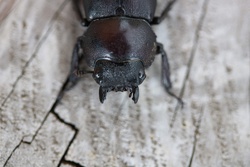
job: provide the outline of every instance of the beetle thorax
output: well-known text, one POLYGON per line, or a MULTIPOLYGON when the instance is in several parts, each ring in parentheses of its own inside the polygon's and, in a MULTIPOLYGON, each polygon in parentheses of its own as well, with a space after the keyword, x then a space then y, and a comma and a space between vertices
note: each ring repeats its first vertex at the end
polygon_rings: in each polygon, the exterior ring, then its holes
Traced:
POLYGON ((117 62, 122 62, 136 59, 142 61, 145 67, 150 66, 154 59, 156 49, 155 45, 156 41, 156 37, 149 24, 145 21, 141 19, 134 19, 123 17, 112 17, 114 18, 103 19, 97 20, 92 22, 83 37, 83 54, 87 62, 90 67, 94 67, 96 62, 101 59, 105 59, 110 60, 117 62))

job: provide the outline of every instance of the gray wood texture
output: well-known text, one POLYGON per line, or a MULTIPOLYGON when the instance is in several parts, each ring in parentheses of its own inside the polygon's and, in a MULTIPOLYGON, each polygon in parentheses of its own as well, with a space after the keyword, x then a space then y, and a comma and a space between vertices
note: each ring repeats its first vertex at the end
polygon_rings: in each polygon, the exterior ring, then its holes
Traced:
MULTIPOLYGON (((60 103, 55 105, 56 98, 66 79, 70 66, 72 50, 78 36, 82 35, 85 29, 81 27, 73 10, 70 0, 37 1, 29 0, 0 0, 0 153, 0 166, 11 167, 75 167, 109 166, 120 167, 202 167, 250 167, 250 0, 179 0, 173 7, 168 17, 161 25, 152 27, 158 36, 157 40, 163 44, 168 54, 173 84, 173 91, 181 96, 185 102, 184 109, 178 106, 176 100, 167 95, 161 83, 161 57, 157 55, 152 66, 146 72, 148 77, 140 87, 140 97, 138 103, 134 104, 127 93, 109 93, 107 99, 104 104, 100 104, 98 94, 98 86, 89 74, 85 76, 75 87, 65 93, 60 103)), ((157 16, 166 4, 166 1, 162 0, 158 2, 157 16)))

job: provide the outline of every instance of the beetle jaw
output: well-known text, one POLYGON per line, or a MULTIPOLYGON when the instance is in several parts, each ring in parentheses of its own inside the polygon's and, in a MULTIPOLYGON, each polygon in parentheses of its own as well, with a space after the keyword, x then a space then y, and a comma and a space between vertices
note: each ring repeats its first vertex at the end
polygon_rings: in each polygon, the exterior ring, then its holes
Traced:
POLYGON ((129 93, 129 97, 132 97, 132 101, 133 99, 134 103, 138 103, 137 102, 139 98, 139 88, 138 86, 134 87, 130 88, 132 87, 126 88, 117 89, 113 88, 107 88, 100 86, 99 91, 99 98, 101 103, 103 103, 106 98, 108 92, 113 91, 117 91, 115 92, 119 91, 123 92, 124 91, 128 91, 129 93))
POLYGON ((139 98, 139 87, 138 87, 143 81, 146 77, 143 64, 139 61, 131 61, 120 63, 113 62, 108 60, 99 60, 96 64, 95 69, 93 75, 94 80, 100 85, 99 91, 99 95, 100 101, 102 104, 106 98, 108 92, 113 91, 117 92, 119 91, 123 92, 124 91, 128 91, 129 93, 129 97, 132 97, 132 99, 136 104, 139 98))

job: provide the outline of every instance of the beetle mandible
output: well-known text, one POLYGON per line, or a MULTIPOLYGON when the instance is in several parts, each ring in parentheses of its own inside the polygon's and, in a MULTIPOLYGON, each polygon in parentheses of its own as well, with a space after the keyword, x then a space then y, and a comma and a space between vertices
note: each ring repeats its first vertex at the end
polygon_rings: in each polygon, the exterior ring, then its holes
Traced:
POLYGON ((155 17, 154 15, 156 8, 156 0, 82 0, 74 0, 75 8, 78 15, 83 25, 88 27, 85 33, 78 38, 73 51, 69 80, 69 87, 71 87, 77 83, 79 77, 87 73, 91 73, 95 81, 100 85, 99 94, 100 102, 103 103, 106 98, 107 92, 112 91, 129 91, 134 103, 137 103, 139 96, 139 85, 142 83, 146 76, 145 69, 151 66, 157 53, 162 55, 162 82, 168 94, 176 98, 182 104, 182 100, 170 91, 171 87, 170 72, 167 55, 163 48, 163 45, 156 41, 156 36, 150 25, 159 24, 167 15, 175 1, 176 0, 170 0, 162 13, 159 17, 155 17), (87 71, 83 69, 80 69, 80 64, 84 61, 94 71, 87 71), (84 8, 84 13, 83 15, 82 8, 84 8))

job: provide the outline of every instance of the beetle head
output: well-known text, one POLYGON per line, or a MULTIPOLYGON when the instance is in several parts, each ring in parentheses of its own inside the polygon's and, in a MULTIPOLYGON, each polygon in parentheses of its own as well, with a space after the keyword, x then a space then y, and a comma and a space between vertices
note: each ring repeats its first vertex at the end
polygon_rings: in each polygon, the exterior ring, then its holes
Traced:
POLYGON ((95 80, 100 86, 99 93, 99 97, 102 104, 106 98, 107 92, 114 91, 129 91, 130 95, 128 96, 131 97, 131 95, 133 100, 136 104, 137 103, 139 96, 139 90, 138 85, 140 85, 146 77, 144 68, 143 63, 139 60, 130 61, 122 62, 115 62, 108 60, 98 60, 95 65, 94 74, 93 72, 93 77, 95 80))

